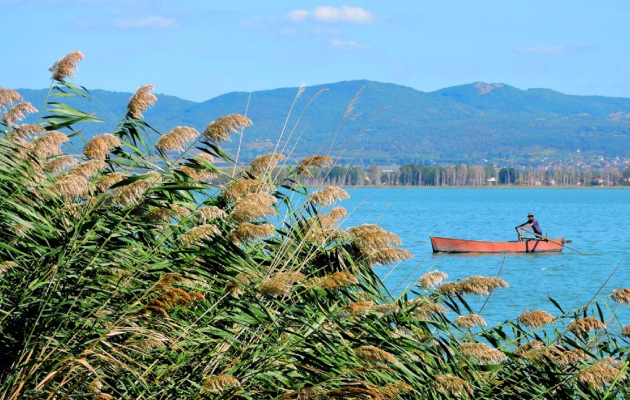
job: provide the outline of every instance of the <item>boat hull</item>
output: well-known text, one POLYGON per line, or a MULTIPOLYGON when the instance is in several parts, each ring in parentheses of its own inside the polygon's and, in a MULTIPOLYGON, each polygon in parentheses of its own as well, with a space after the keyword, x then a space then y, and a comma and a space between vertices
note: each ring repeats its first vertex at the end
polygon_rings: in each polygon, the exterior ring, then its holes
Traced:
POLYGON ((555 239, 543 239, 539 240, 533 239, 528 239, 521 241, 507 241, 503 242, 483 241, 437 237, 431 237, 431 242, 434 253, 529 253, 552 252, 561 252, 565 241, 563 238, 555 239))

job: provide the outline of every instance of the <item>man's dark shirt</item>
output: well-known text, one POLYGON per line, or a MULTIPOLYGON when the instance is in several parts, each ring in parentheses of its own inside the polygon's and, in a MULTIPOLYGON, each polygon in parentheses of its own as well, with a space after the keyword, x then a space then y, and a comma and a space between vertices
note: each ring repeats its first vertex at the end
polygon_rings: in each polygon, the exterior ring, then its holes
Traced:
POLYGON ((532 227, 531 227, 536 234, 542 234, 542 230, 540 228, 538 221, 535 219, 531 220, 533 221, 528 221, 527 224, 533 224, 532 227))

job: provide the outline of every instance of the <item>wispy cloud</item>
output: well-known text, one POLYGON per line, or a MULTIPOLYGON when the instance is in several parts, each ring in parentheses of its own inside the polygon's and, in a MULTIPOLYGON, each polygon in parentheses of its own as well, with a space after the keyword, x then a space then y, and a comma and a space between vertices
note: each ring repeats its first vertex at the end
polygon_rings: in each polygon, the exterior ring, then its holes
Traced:
POLYGON ((551 55, 558 55, 573 54, 586 51, 593 50, 593 46, 586 46, 582 45, 578 46, 547 46, 539 45, 531 46, 521 45, 523 44, 516 46, 516 51, 520 53, 538 54, 551 55))
POLYGON ((373 14, 361 7, 356 7, 344 6, 340 7, 324 6, 320 6, 310 10, 297 9, 289 12, 284 16, 289 20, 297 23, 309 20, 326 23, 346 23, 363 24, 373 22, 375 18, 374 14, 373 14))
POLYGON ((361 44, 357 42, 349 40, 348 41, 344 41, 337 39, 333 39, 329 41, 328 45, 333 48, 343 50, 372 50, 372 46, 361 44))
POLYGON ((147 16, 149 17, 133 18, 121 18, 114 21, 115 26, 119 28, 126 29, 135 29, 158 28, 173 28, 178 26, 178 23, 173 19, 164 17, 156 16, 147 16))

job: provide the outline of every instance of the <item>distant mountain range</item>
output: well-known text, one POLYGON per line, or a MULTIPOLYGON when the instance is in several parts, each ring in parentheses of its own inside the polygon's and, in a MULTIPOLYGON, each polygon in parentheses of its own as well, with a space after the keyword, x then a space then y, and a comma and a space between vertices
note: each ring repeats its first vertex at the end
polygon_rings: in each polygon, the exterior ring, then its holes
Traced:
MULTIPOLYGON (((246 129, 242 138, 241 159, 245 160, 276 150, 297 159, 311 154, 324 154, 332 147, 331 155, 341 156, 341 163, 371 165, 468 163, 535 164, 596 157, 629 159, 630 155, 630 99, 598 96, 581 96, 567 95, 548 89, 521 90, 504 84, 488 84, 480 82, 428 92, 424 92, 400 85, 360 80, 309 87, 295 100, 299 88, 286 88, 249 93, 241 92, 228 93, 200 103, 160 94, 157 103, 145 113, 145 120, 161 133, 182 125, 203 130, 207 124, 222 115, 233 113, 247 114, 255 124, 246 129)), ((124 113, 131 93, 92 90, 95 100, 89 103, 74 105, 84 111, 94 112, 107 123, 83 125, 83 138, 90 138, 93 134, 111 131, 124 113)), ((45 90, 25 90, 18 90, 26 100, 40 107, 44 100, 45 90)), ((237 136, 223 147, 234 154, 241 139, 237 136)), ((79 150, 82 146, 80 142, 75 144, 79 150)))

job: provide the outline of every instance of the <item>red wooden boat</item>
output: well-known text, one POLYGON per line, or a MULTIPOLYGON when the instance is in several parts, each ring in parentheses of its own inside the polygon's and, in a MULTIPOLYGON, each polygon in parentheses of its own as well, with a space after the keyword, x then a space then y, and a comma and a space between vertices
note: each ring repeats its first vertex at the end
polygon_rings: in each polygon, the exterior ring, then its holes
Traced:
POLYGON ((528 253, 551 252, 561 252, 566 241, 563 238, 553 239, 544 238, 540 239, 524 239, 521 241, 508 241, 498 242, 436 237, 431 237, 431 242, 434 253, 502 253, 506 252, 511 253, 528 253))

